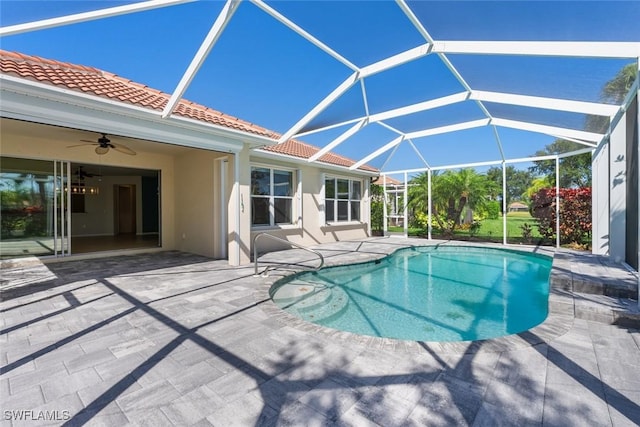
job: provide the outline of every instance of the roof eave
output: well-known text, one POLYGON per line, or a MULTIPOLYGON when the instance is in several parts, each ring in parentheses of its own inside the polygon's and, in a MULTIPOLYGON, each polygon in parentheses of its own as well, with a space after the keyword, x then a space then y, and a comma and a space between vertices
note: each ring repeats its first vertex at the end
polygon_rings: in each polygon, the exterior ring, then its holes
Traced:
POLYGON ((160 111, 76 91, 5 74, 0 74, 0 86, 3 93, 3 100, 0 110, 3 117, 34 121, 49 124, 109 133, 173 144, 229 152, 239 152, 246 143, 251 147, 256 146, 275 145, 277 141, 265 136, 258 135, 173 114, 163 119, 160 111), (113 116, 137 121, 137 132, 122 133, 127 129, 114 123, 111 129, 107 120, 82 122, 72 113, 72 109, 100 112, 113 116), (23 102, 31 105, 20 106, 15 104, 9 105, 8 93, 24 96, 23 102), (159 129, 191 130, 194 134, 180 138, 180 132, 168 132, 164 139, 159 129), (59 108, 46 109, 29 108, 38 103, 56 103, 59 108), (143 130, 148 127, 148 131, 143 130))

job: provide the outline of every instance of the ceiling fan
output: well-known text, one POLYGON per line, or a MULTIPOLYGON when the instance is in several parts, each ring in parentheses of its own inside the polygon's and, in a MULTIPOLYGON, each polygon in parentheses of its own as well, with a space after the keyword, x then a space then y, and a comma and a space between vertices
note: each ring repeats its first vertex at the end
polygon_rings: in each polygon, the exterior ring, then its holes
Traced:
POLYGON ((105 133, 102 133, 102 137, 101 137, 96 141, 84 140, 80 140, 86 144, 80 144, 68 146, 67 148, 70 148, 88 145, 96 145, 95 151, 97 155, 102 155, 106 154, 109 150, 111 148, 122 153, 130 155, 136 155, 136 152, 128 147, 120 144, 115 144, 110 141, 105 133))
POLYGON ((86 178, 101 177, 102 175, 87 172, 83 167, 84 166, 78 166, 78 167, 75 174, 74 175, 77 179, 78 181, 82 181, 86 178))

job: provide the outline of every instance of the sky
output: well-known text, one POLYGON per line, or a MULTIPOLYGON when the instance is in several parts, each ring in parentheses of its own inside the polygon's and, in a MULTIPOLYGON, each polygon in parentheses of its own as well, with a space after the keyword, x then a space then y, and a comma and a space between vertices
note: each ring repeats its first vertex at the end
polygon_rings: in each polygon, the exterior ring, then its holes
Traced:
MULTIPOLYGON (((248 2, 243 1, 185 94, 185 98, 276 131, 284 133, 352 73, 350 69, 248 2)), ((191 3, 0 38, 3 49, 99 68, 171 94, 224 4, 216 0, 191 3)), ((493 40, 640 41, 640 1, 566 1, 562 2, 480 1, 441 2, 407 2, 432 37, 438 40, 493 40)), ((267 3, 360 68, 426 42, 394 1, 278 1, 267 3)), ((473 89, 497 91, 598 102, 602 86, 631 60, 463 55, 448 55, 450 62, 473 89)), ((370 114, 464 91, 463 86, 437 55, 430 55, 365 79, 364 86, 370 114)), ((389 151, 369 163, 390 170, 424 167, 423 157, 431 167, 501 159, 494 129, 485 127, 402 142, 389 160, 389 151)), ((1 1, 0 22, 4 26, 119 5, 127 2, 101 1, 1 1)), ((389 126, 406 132, 478 119, 485 116, 474 101, 465 102, 385 122, 389 126)), ((583 115, 490 105, 486 108, 496 117, 581 129, 585 120, 583 115)), ((332 151, 357 160, 388 143, 398 135, 379 124, 371 124, 332 151)), ((308 125, 309 129, 364 116, 365 106, 362 87, 358 83, 308 125)), ((496 128, 506 158, 528 157, 552 142, 555 137, 505 128, 496 128)), ((299 138, 322 147, 353 125, 348 125, 299 138)))

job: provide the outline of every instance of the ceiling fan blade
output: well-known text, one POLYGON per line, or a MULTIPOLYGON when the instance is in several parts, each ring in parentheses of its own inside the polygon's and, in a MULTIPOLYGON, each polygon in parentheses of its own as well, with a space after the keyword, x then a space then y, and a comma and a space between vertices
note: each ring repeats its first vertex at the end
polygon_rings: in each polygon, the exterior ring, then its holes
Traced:
POLYGON ((98 145, 94 142, 88 141, 85 142, 87 143, 71 145, 66 147, 67 148, 73 148, 82 146, 93 145, 98 145))
POLYGON ((118 151, 125 154, 132 155, 136 155, 137 153, 133 150, 128 147, 124 146, 125 145, 110 144, 111 147, 117 151, 118 151))
POLYGON ((79 141, 88 143, 92 144, 97 145, 100 144, 94 140, 93 141, 91 140, 85 140, 83 139, 79 141))

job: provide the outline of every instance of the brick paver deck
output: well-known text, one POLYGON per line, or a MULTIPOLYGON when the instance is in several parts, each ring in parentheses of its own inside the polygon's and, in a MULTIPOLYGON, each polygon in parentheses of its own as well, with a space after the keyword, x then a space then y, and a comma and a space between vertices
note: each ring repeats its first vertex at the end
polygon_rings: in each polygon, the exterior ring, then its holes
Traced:
MULTIPOLYGON (((626 294, 604 296, 584 293, 587 282, 612 283, 623 289, 635 279, 631 273, 614 264, 600 268, 593 258, 564 251, 557 255, 553 270, 558 283, 552 297, 550 320, 528 332, 496 341, 444 345, 363 338, 293 321, 265 298, 267 285, 279 276, 299 268, 291 262, 317 262, 305 252, 295 250, 266 255, 260 260, 280 263, 268 278, 253 277, 253 267, 231 268, 224 262, 175 251, 41 264, 6 265, 2 271, 3 293, 0 342, 2 425, 189 425, 244 426, 261 425, 444 426, 459 425, 630 426, 640 424, 640 332, 634 328, 634 306, 626 294), (629 316, 616 315, 628 308, 629 316), (620 326, 609 324, 623 318, 620 326)), ((413 241, 401 239, 372 239, 319 246, 329 265, 380 257, 413 241)))

